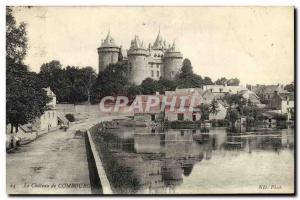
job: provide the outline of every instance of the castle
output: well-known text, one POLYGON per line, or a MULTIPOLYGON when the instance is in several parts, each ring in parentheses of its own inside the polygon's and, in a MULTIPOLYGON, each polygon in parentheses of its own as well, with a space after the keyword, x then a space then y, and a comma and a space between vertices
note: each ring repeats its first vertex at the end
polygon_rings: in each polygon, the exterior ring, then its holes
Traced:
POLYGON ((99 72, 103 71, 109 64, 114 64, 121 60, 128 63, 129 81, 134 84, 138 85, 145 79, 149 77, 155 80, 157 80, 161 77, 172 80, 180 70, 182 66, 182 61, 183 57, 180 51, 176 47, 175 40, 172 45, 167 45, 165 40, 163 40, 159 30, 159 32, 153 45, 149 44, 146 48, 143 43, 138 36, 135 36, 131 43, 129 50, 123 51, 121 46, 116 45, 115 41, 111 36, 109 31, 106 37, 102 42, 100 47, 98 48, 99 68, 99 72))

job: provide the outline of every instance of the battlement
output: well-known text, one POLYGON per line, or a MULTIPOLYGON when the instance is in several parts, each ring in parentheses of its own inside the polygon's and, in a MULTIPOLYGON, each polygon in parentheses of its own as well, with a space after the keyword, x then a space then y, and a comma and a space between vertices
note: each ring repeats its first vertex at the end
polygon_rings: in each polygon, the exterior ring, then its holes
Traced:
POLYGON ((128 56, 133 55, 150 56, 149 55, 149 51, 145 49, 139 48, 137 49, 129 49, 127 53, 128 56))

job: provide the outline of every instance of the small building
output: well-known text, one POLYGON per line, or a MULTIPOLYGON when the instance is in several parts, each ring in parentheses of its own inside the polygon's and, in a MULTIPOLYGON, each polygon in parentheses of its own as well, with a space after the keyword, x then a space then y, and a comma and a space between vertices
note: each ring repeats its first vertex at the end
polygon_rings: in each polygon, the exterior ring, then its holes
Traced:
POLYGON ((247 90, 247 88, 241 85, 235 86, 229 86, 226 84, 224 85, 204 85, 203 88, 204 91, 209 91, 213 93, 223 93, 236 94, 244 90, 247 90))
POLYGON ((224 97, 226 93, 215 93, 210 90, 206 90, 202 95, 203 99, 203 103, 207 103, 207 104, 211 103, 211 101, 215 99, 216 100, 222 100, 224 97))
POLYGON ((166 105, 164 110, 165 118, 166 120, 171 121, 199 121, 201 117, 199 108, 197 108, 200 104, 202 101, 202 96, 198 95, 184 96, 186 98, 184 102, 183 101, 182 96, 178 96, 172 95, 174 96, 166 96, 168 102, 171 102, 174 97, 176 99, 173 109, 171 105, 166 105))
POLYGON ((275 93, 271 99, 270 102, 269 107, 272 109, 276 110, 280 110, 281 112, 281 114, 286 114, 292 112, 290 111, 294 109, 294 93, 289 93, 291 92, 285 93, 279 93, 275 92, 275 93))
POLYGON ((249 90, 254 92, 260 99, 261 103, 268 105, 270 102, 274 94, 276 93, 281 94, 279 93, 284 93, 289 92, 285 90, 283 85, 277 84, 279 85, 263 85, 249 86, 249 90))
POLYGON ((161 110, 161 105, 162 95, 138 95, 137 94, 136 99, 141 99, 141 102, 137 102, 142 104, 141 107, 142 109, 135 108, 133 109, 134 115, 134 120, 138 121, 149 122, 155 122, 160 120, 163 119, 163 113, 161 110), (148 110, 147 109, 147 103, 152 97, 155 98, 159 98, 159 101, 158 105, 154 106, 150 106, 148 110))
POLYGON ((47 96, 51 98, 51 101, 47 103, 47 105, 48 109, 35 121, 34 126, 38 128, 38 130, 49 130, 52 128, 53 128, 57 127, 58 123, 58 119, 56 109, 56 96, 49 87, 43 89, 46 90, 47 94, 47 96))
POLYGON ((174 91, 165 91, 165 95, 169 96, 173 95, 177 95, 177 96, 179 95, 184 96, 184 95, 188 96, 193 95, 197 96, 201 96, 203 93, 204 92, 202 88, 176 88, 176 90, 174 91))

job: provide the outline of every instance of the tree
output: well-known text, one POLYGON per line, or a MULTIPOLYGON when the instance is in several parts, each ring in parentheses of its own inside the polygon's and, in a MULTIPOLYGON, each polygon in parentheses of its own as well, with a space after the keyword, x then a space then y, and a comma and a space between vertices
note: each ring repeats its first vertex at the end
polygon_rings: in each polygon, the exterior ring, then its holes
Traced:
POLYGON ((57 96, 58 102, 67 102, 74 103, 87 101, 90 103, 91 90, 93 85, 96 80, 97 76, 95 72, 92 67, 85 67, 81 68, 73 66, 67 66, 65 69, 60 62, 56 60, 55 60, 45 63, 41 66, 39 75, 43 82, 43 86, 46 87, 50 86, 50 87, 57 96))
POLYGON ((179 88, 197 88, 202 87, 203 83, 202 77, 198 75, 193 73, 193 71, 191 63, 189 59, 184 59, 182 69, 181 67, 181 72, 176 76, 177 86, 179 88))
POLYGON ((88 98, 88 102, 90 105, 91 101, 91 93, 92 87, 96 80, 97 75, 96 74, 96 73, 92 67, 88 66, 88 67, 83 68, 78 71, 80 71, 79 78, 79 84, 82 84, 85 90, 86 94, 88 98))
POLYGON ((240 84, 240 80, 236 78, 231 78, 233 79, 229 79, 227 82, 227 85, 230 86, 238 86, 240 84))
POLYGON ((213 99, 209 106, 209 112, 214 115, 217 115, 220 110, 219 109, 218 101, 215 99, 213 99))
POLYGON ((145 81, 144 79, 140 86, 143 94, 155 94, 155 92, 157 92, 159 88, 158 82, 150 78, 146 78, 145 81))
POLYGON ((193 72, 193 68, 190 60, 186 58, 185 58, 183 62, 182 69, 181 67, 181 72, 185 74, 189 74, 187 73, 192 74, 193 72))
POLYGON ((286 90, 290 92, 294 92, 294 82, 290 83, 292 84, 288 84, 283 88, 286 90))
POLYGON ((205 76, 203 80, 203 85, 212 85, 213 83, 213 82, 210 77, 205 76))
POLYGON ((126 90, 127 92, 127 97, 131 100, 132 100, 137 96, 135 95, 139 95, 142 94, 142 90, 141 87, 133 84, 132 85, 128 85, 126 90))
POLYGON ((199 106, 201 116, 201 120, 203 121, 205 120, 209 120, 210 108, 211 107, 207 104, 203 103, 199 106))
POLYGON ((227 111, 226 117, 225 117, 228 121, 232 122, 231 123, 232 128, 233 126, 238 119, 240 119, 240 114, 236 108, 229 108, 227 111))
POLYGON ((55 60, 50 61, 50 62, 42 64, 39 75, 42 82, 43 87, 50 87, 52 91, 56 94, 57 98, 58 101, 61 102, 68 101, 70 94, 70 83, 68 79, 66 78, 64 69, 62 69, 62 65, 59 61, 55 60))
POLYGON ((227 82, 228 80, 224 77, 221 78, 216 80, 215 83, 217 85, 223 85, 227 84, 227 82))
POLYGON ((177 85, 176 81, 166 79, 161 77, 158 81, 158 90, 160 93, 164 93, 166 91, 174 91, 176 89, 177 85))
MULTIPOLYGON (((16 64, 22 64, 24 59, 26 55, 27 45, 26 28, 26 24, 22 22, 20 25, 17 25, 14 17, 12 9, 8 6, 6 9, 6 62, 9 64, 13 63, 16 64)), ((23 65, 19 66, 17 67, 26 67, 23 65)))
POLYGON ((119 63, 109 65, 104 71, 100 72, 97 79, 94 84, 92 88, 92 102, 95 103, 100 101, 102 97, 109 96, 125 95, 126 93, 126 88, 129 83, 128 81, 127 70, 128 68, 126 64, 122 62, 117 62, 119 63))
POLYGON ((22 63, 26 55, 27 45, 26 27, 24 23, 17 25, 12 13, 12 9, 8 7, 6 11, 6 81, 6 124, 11 123, 11 134, 13 131, 13 127, 15 127, 17 133, 19 125, 34 121, 36 117, 40 117, 47 108, 46 103, 50 100, 47 96, 40 83, 40 80, 36 73, 28 71, 28 67, 22 63))

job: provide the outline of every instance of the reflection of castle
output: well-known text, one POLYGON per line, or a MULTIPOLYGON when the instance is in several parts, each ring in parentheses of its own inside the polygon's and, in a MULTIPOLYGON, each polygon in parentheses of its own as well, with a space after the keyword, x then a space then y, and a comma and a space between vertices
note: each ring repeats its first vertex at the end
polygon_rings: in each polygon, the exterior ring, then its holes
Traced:
POLYGON ((167 45, 165 39, 164 41, 159 32, 154 43, 147 46, 149 47, 145 47, 143 43, 136 35, 131 42, 131 46, 127 52, 123 51, 121 47, 117 46, 114 40, 109 32, 101 45, 98 49, 99 63, 99 72, 103 71, 109 64, 114 64, 121 60, 122 61, 128 63, 129 79, 131 83, 139 84, 145 79, 149 77, 153 79, 158 80, 161 76, 170 80, 174 78, 176 74, 180 71, 182 64, 182 55, 180 51, 176 47, 175 40, 172 45, 167 45))

